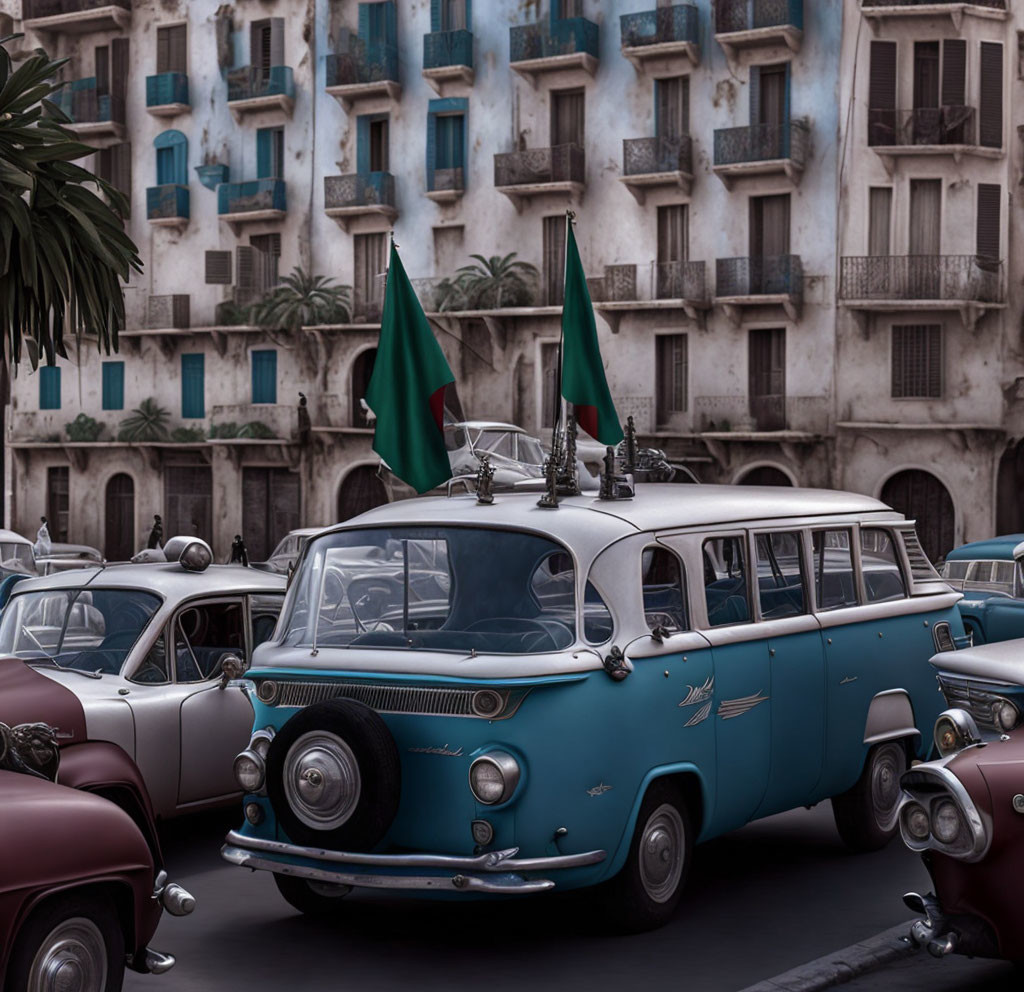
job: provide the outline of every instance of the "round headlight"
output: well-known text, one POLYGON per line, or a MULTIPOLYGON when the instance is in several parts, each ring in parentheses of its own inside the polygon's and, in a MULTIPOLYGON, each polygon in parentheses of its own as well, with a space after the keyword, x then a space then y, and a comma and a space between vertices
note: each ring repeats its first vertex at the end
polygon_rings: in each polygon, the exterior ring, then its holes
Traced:
POLYGON ((474 714, 480 717, 491 717, 497 714, 501 709, 503 700, 500 694, 494 690, 484 689, 474 693, 471 700, 471 706, 474 714))
POLYGON ((940 717, 934 728, 934 740, 941 756, 945 757, 961 749, 965 744, 954 723, 947 717, 940 717))
POLYGON ((961 819, 956 804, 950 799, 939 801, 934 808, 932 819, 932 831, 937 840, 945 844, 951 844, 956 840, 961 828, 961 819))
POLYGON ((907 833, 916 840, 923 841, 928 838, 931 828, 929 817, 926 811, 921 805, 914 803, 907 806, 903 813, 904 822, 907 833))
POLYGON ((1008 732, 1014 729, 1018 724, 1020 717, 1019 712, 1014 704, 1005 699, 997 698, 992 707, 993 717, 998 726, 1004 731, 1008 732))
POLYGON ((271 680, 258 682, 256 693, 261 702, 267 705, 273 705, 276 701, 278 694, 278 684, 271 680))
POLYGON ((512 755, 502 751, 491 751, 477 758, 470 767, 469 777, 471 790, 475 798, 484 805, 496 805, 508 801, 516 790, 520 776, 520 769, 517 761, 512 755))
POLYGON ((265 776, 265 767, 263 757, 250 747, 237 755, 234 761, 233 768, 235 780, 245 793, 256 793, 263 787, 265 776))

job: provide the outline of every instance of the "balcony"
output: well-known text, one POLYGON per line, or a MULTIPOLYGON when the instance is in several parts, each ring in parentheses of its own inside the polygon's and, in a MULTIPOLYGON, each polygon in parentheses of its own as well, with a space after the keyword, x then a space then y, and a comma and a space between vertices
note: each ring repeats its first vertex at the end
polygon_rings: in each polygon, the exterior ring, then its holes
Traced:
POLYGON ((294 108, 294 84, 292 68, 287 66, 274 66, 266 68, 255 66, 247 66, 231 70, 227 73, 228 105, 237 123, 247 113, 278 109, 290 117, 294 108))
POLYGON ((426 194, 428 198, 436 202, 454 202, 463 195, 465 187, 463 168, 447 168, 435 169, 428 176, 428 188, 426 194))
POLYGON ((347 231, 351 220, 356 217, 379 217, 391 225, 397 216, 394 176, 387 172, 368 172, 345 175, 324 177, 325 214, 336 220, 343 229, 347 231))
POLYGON ((622 54, 631 61, 638 73, 642 73, 647 63, 652 60, 671 61, 687 60, 694 69, 700 64, 699 14, 695 4, 682 4, 620 16, 622 54))
POLYGON ((808 125, 801 120, 780 124, 758 124, 742 127, 715 130, 713 170, 730 190, 735 180, 751 176, 774 175, 785 175, 794 186, 799 184, 805 165, 809 135, 808 125))
POLYGON ((181 228, 186 226, 190 218, 190 195, 188 185, 166 184, 147 188, 147 217, 151 225, 181 228))
POLYGON ((873 29, 877 33, 883 21, 888 18, 905 18, 947 16, 951 18, 954 29, 959 33, 964 16, 972 16, 985 19, 1004 20, 1008 17, 1006 0, 975 0, 969 3, 958 0, 861 0, 861 10, 864 17, 870 21, 873 29))
POLYGON ((583 17, 574 17, 553 21, 544 21, 528 25, 510 27, 510 67, 536 88, 538 76, 543 73, 567 70, 581 70, 593 77, 597 67, 599 30, 597 24, 583 17))
POLYGON ((188 76, 184 73, 168 72, 146 77, 146 103, 147 113, 157 117, 172 117, 189 111, 190 105, 188 76))
POLYGON ((125 30, 130 26, 132 8, 130 0, 23 0, 22 8, 24 29, 36 32, 47 32, 73 34, 125 30))
POLYGON ((460 83, 469 87, 474 83, 473 38, 472 32, 464 29, 448 31, 434 32, 423 35, 423 68, 422 75, 440 96, 444 96, 443 89, 446 82, 460 83))
POLYGON ((798 321, 802 304, 803 276, 801 258, 795 255, 782 255, 718 259, 716 263, 716 292, 715 303, 723 307, 732 322, 738 326, 742 309, 747 307, 782 306, 791 321, 798 321))
POLYGON ((952 156, 957 164, 967 155, 999 159, 1004 153, 1002 148, 979 145, 976 108, 963 106, 932 107, 907 110, 868 110, 868 145, 881 157, 889 172, 893 171, 894 159, 899 157, 925 155, 932 156, 952 156))
POLYGON ((243 225, 256 222, 280 220, 286 216, 286 186, 283 179, 266 178, 248 181, 223 183, 217 186, 218 212, 221 220, 228 222, 236 232, 243 225))
POLYGON ((54 102, 72 121, 67 127, 82 138, 97 137, 123 138, 126 132, 125 123, 125 106, 123 98, 107 93, 98 93, 96 77, 73 80, 57 93, 54 102))
POLYGON ((613 333, 618 333, 621 317, 626 313, 675 311, 682 310, 689 319, 704 327, 704 315, 710 304, 707 291, 706 268, 704 261, 671 261, 667 262, 652 262, 645 266, 622 264, 605 266, 603 277, 587 280, 595 312, 600 313, 613 333))
POLYGON ((990 309, 1003 309, 1007 304, 1002 262, 974 256, 907 255, 843 257, 841 261, 839 298, 844 306, 859 313, 913 311, 959 311, 968 329, 973 330, 979 318, 990 309))
POLYGON ((693 175, 692 154, 692 139, 688 134, 675 137, 663 137, 623 139, 623 175, 618 178, 628 188, 639 204, 644 204, 647 189, 653 187, 675 187, 684 195, 690 195, 693 175))
POLYGON ((347 51, 326 56, 326 92, 337 99, 346 112, 350 112, 354 104, 364 100, 384 98, 396 102, 401 95, 397 45, 391 44, 367 45, 356 36, 349 36, 347 51))
POLYGON ((714 0, 715 38, 726 53, 727 58, 734 67, 752 53, 757 54, 759 62, 769 49, 781 49, 780 55, 799 52, 803 35, 803 0, 714 0))
POLYGON ((585 180, 585 160, 584 151, 579 145, 572 144, 545 148, 539 148, 516 152, 494 154, 494 184, 496 189, 510 198, 518 211, 521 212, 526 198, 548 194, 565 194, 579 198, 583 195, 585 180))

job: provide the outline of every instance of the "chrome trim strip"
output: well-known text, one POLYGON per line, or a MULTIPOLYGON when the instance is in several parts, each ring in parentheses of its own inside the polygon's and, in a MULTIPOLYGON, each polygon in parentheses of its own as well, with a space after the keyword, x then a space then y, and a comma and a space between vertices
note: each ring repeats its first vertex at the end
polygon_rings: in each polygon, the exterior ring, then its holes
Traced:
POLYGON ((336 864, 407 868, 412 867, 491 872, 508 872, 571 868, 598 864, 606 859, 606 851, 597 850, 575 854, 535 858, 516 858, 519 848, 509 848, 472 857, 432 854, 406 854, 396 855, 347 852, 299 846, 283 842, 245 836, 236 831, 230 831, 225 838, 225 850, 229 847, 237 847, 245 851, 257 851, 275 855, 321 861, 336 864))
POLYGON ((957 755, 951 757, 916 766, 905 772, 901 779, 902 796, 897 809, 897 815, 903 841, 909 849, 919 852, 930 849, 937 850, 955 859, 971 863, 981 861, 988 852, 992 834, 962 782, 945 765, 957 755), (925 800, 904 784, 904 780, 915 775, 922 775, 936 779, 940 787, 946 790, 956 802, 964 816, 973 840, 972 848, 969 852, 958 851, 939 841, 931 835, 924 841, 919 841, 907 835, 903 828, 902 811, 911 801, 923 805, 930 804, 935 797, 931 795, 925 800))
POLYGON ((371 875, 333 871, 285 863, 254 855, 226 844, 222 849, 222 856, 230 863, 255 870, 262 870, 334 884, 379 889, 419 890, 528 894, 553 889, 556 883, 548 879, 527 880, 515 875, 504 875, 491 878, 481 878, 473 875, 435 876, 371 875))

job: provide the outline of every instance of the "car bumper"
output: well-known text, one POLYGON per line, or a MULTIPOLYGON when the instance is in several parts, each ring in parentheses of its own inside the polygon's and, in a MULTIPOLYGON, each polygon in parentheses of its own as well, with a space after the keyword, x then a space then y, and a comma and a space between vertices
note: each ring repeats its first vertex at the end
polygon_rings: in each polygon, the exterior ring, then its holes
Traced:
POLYGON ((367 888, 448 892, 526 894, 549 890, 557 884, 551 879, 524 876, 594 865, 606 860, 606 852, 601 850, 539 858, 517 858, 518 849, 514 848, 469 857, 429 854, 373 854, 333 851, 250 837, 232 830, 226 837, 221 855, 229 862, 240 866, 336 884, 367 888))
POLYGON ((938 898, 933 894, 922 896, 911 893, 903 898, 909 907, 923 913, 923 918, 912 925, 909 937, 914 946, 926 948, 935 957, 944 957, 952 953, 988 958, 1001 958, 996 936, 987 922, 977 916, 969 914, 949 914, 943 908, 938 898))

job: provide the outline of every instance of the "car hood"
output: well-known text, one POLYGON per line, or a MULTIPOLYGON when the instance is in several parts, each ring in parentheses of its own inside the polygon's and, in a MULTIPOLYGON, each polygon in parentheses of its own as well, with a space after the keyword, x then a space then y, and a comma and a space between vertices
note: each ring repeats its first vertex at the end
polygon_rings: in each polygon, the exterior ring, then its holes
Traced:
POLYGON ((84 708, 78 696, 66 686, 24 663, 19 658, 0 658, 0 721, 12 726, 23 723, 42 722, 56 728, 60 743, 80 742, 86 739, 87 732, 84 708))
POLYGON ((1024 639, 1015 639, 970 647, 961 650, 940 652, 930 659, 931 664, 940 671, 964 677, 1014 684, 1024 684, 1024 639))

